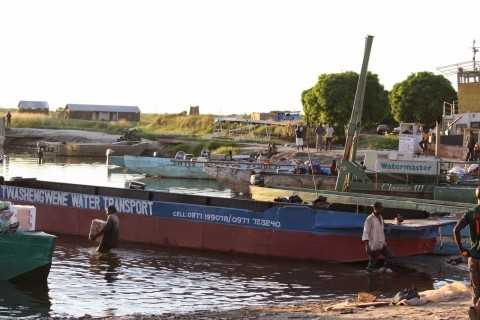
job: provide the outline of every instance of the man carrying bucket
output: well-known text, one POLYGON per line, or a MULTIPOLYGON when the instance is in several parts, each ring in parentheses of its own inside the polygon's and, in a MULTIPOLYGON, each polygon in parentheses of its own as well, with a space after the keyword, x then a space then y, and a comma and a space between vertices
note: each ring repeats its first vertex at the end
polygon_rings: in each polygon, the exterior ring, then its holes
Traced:
MULTIPOLYGON (((471 284, 473 292, 473 297, 472 306, 469 310, 469 315, 470 319, 480 319, 480 205, 479 205, 472 210, 467 211, 457 223, 454 229, 454 237, 462 256, 468 257, 468 262, 471 284), (469 227, 471 242, 471 249, 464 249, 461 239, 461 231, 467 226, 469 227)), ((480 204, 480 188, 477 188, 475 192, 477 201, 480 204)))
POLYGON ((103 253, 107 253, 113 248, 117 247, 119 238, 119 219, 117 215, 117 211, 115 206, 111 205, 106 210, 107 218, 106 222, 103 226, 98 233, 89 235, 90 240, 94 240, 100 236, 103 235, 97 248, 97 252, 103 253))

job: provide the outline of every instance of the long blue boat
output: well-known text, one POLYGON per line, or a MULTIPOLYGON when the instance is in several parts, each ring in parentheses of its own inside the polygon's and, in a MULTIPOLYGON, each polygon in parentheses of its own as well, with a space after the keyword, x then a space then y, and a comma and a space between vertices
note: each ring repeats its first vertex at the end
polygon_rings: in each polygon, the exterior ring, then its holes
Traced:
MULTIPOLYGON (((104 218, 103 208, 113 204, 120 213, 122 240, 159 245, 268 256, 321 261, 359 261, 367 259, 361 237, 364 221, 368 215, 350 211, 291 204, 211 197, 82 185, 30 180, 9 181, 0 187, 1 199, 36 205, 37 211, 37 226, 43 230, 54 233, 86 236, 89 231, 91 220, 95 218, 104 218)), ((441 225, 452 224, 452 220, 438 220, 411 220, 398 225, 388 220, 387 241, 394 255, 403 256, 431 253, 435 245, 441 225)))

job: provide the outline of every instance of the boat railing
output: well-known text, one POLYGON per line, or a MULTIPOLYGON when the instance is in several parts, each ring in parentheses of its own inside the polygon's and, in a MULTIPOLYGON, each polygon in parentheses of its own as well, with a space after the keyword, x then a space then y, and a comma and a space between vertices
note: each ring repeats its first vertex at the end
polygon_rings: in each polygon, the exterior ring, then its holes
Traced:
POLYGON ((211 167, 234 168, 252 169, 256 168, 265 169, 270 169, 275 170, 284 168, 285 169, 294 169, 297 165, 289 164, 282 164, 266 162, 252 162, 222 161, 209 161, 205 162, 205 166, 211 167))
POLYGON ((468 167, 474 164, 476 164, 480 166, 480 161, 449 161, 441 160, 440 163, 440 170, 445 172, 453 168, 454 167, 468 167))

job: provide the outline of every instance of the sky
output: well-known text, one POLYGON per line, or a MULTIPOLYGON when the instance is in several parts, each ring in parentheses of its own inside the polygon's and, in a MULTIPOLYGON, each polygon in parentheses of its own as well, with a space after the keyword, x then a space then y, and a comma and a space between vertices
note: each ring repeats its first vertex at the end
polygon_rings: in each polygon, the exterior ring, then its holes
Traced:
POLYGON ((131 0, 58 0, 0 0, 0 107, 16 106, 19 100, 47 100, 52 110, 70 103, 138 105, 144 113, 174 113, 187 110, 190 105, 199 105, 201 113, 238 114, 276 110, 301 110, 301 92, 313 86, 321 73, 360 71, 366 34, 374 35, 369 70, 379 75, 381 82, 387 90, 413 72, 426 71, 437 72, 436 67, 472 60, 472 39, 480 40, 478 24, 479 1, 462 1, 424 0, 420 1, 324 0, 254 0, 131 0))

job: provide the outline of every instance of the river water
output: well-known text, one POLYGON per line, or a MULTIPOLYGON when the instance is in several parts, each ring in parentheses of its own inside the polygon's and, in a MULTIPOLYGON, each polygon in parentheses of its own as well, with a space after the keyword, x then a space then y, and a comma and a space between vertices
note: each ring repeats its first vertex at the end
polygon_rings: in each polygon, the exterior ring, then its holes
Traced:
POLYGON ((114 166, 107 166, 106 163, 94 158, 84 158, 80 159, 76 158, 63 158, 47 159, 43 164, 39 164, 37 158, 27 154, 12 154, 8 158, 0 167, 0 174, 7 179, 14 177, 33 178, 41 180, 101 186, 118 187, 124 187, 126 182, 134 180, 144 182, 147 189, 177 193, 184 193, 222 197, 233 197, 239 195, 227 186, 225 186, 213 180, 183 179, 147 178, 140 174, 131 173, 114 166))
MULTIPOLYGON (((59 317, 79 317, 87 314, 97 317, 114 315, 180 313, 217 309, 222 310, 248 306, 307 301, 313 301, 320 298, 341 299, 354 296, 358 291, 376 291, 385 296, 391 296, 400 289, 414 285, 420 290, 434 288, 447 281, 465 279, 465 274, 433 268, 437 263, 431 263, 432 269, 425 273, 402 268, 390 275, 370 275, 364 271, 364 264, 322 264, 236 255, 218 254, 187 250, 153 247, 124 243, 110 255, 98 256, 91 242, 82 237, 59 236, 57 242, 48 283, 43 285, 0 283, 0 318, 17 318, 40 319, 50 316, 59 317)), ((6 178, 19 176, 58 181, 122 187, 127 180, 142 179, 141 175, 115 170, 108 170, 104 163, 89 160, 48 162, 39 166, 34 158, 22 156, 11 156, 8 162, 3 165, 3 174, 6 178)), ((213 182, 144 179, 148 188, 173 192, 182 192, 230 197, 236 195, 229 188, 213 182)))

